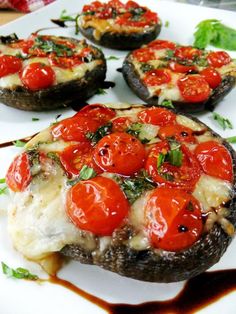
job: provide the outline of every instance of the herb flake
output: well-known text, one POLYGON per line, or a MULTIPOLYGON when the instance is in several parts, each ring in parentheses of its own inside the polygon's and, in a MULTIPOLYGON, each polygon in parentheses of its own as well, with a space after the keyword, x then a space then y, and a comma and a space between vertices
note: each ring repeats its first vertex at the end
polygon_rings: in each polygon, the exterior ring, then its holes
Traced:
POLYGON ((236 136, 234 136, 226 138, 226 141, 232 144, 236 144, 236 136))
POLYGON ((104 95, 108 93, 104 90, 105 89, 100 88, 99 87, 96 93, 98 95, 104 95))
POLYGON ((224 130, 228 128, 229 129, 233 129, 233 125, 230 120, 215 112, 212 113, 213 118, 222 128, 224 130))
POLYGON ((171 100, 163 100, 160 105, 161 106, 172 109, 174 109, 174 106, 171 100))
POLYGON ((106 58, 107 61, 114 60, 119 60, 119 57, 114 56, 110 56, 106 58))
POLYGON ((23 268, 20 267, 15 269, 11 268, 3 262, 1 262, 2 267, 2 271, 7 277, 19 279, 23 279, 32 280, 34 281, 39 279, 37 275, 31 274, 27 269, 23 268))
POLYGON ((93 133, 94 132, 89 132, 86 134, 86 138, 90 140, 92 144, 93 145, 94 145, 101 139, 105 136, 111 133, 112 129, 112 125, 113 126, 111 122, 107 123, 107 124, 100 127, 93 133))
POLYGON ((87 180, 92 178, 96 176, 97 174, 94 169, 86 165, 84 165, 80 171, 79 176, 76 178, 72 180, 67 181, 68 184, 72 186, 83 180, 87 180))
POLYGON ((20 140, 17 140, 13 142, 14 146, 17 147, 24 147, 26 143, 20 140))
POLYGON ((32 121, 39 121, 41 119, 34 117, 32 117, 32 121))

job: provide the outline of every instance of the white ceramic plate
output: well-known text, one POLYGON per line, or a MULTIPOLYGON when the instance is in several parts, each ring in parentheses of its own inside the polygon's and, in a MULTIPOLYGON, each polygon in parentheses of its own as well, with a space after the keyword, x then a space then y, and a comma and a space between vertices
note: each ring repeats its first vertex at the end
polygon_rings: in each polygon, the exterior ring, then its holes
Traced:
MULTIPOLYGON (((66 313, 75 314, 97 314, 104 313, 104 311, 75 294, 59 286, 48 284, 39 285, 28 281, 7 279, 0 271, 0 314, 49 314, 53 313, 62 314, 66 313)), ((132 304, 155 300, 165 300, 173 297, 183 288, 183 283, 163 284, 147 283, 125 278, 93 266, 82 265, 76 262, 72 262, 61 270, 59 276, 72 282, 82 289, 112 303, 127 303, 132 304)), ((194 29, 197 23, 204 19, 214 18, 219 19, 229 26, 236 28, 236 12, 225 11, 165 1, 150 0, 148 6, 158 12, 163 22, 169 21, 169 28, 163 27, 159 38, 172 40, 184 44, 192 44, 194 29)), ((0 105, 0 143, 28 136, 48 126, 55 118, 58 113, 62 114, 62 119, 75 113, 70 109, 65 109, 47 113, 25 112, 0 105), (39 118, 39 121, 32 122, 33 117, 39 118)), ((58 18, 62 10, 66 9, 69 13, 79 12, 84 4, 89 1, 83 0, 58 0, 53 4, 0 28, 0 36, 15 32, 20 37, 26 37, 32 32, 40 28, 53 26, 49 19, 58 18)), ((117 61, 108 61, 108 70, 107 79, 115 82, 116 86, 103 96, 99 95, 93 97, 89 102, 121 102, 142 103, 129 89, 126 85, 121 74, 115 70, 121 66, 125 52, 103 49, 106 56, 115 55, 121 58, 117 61)), ((1 195, 0 200, 0 261, 3 261, 13 267, 24 267, 41 276, 45 276, 36 264, 24 260, 12 247, 10 240, 7 235, 5 212, 7 205, 7 198, 1 195)), ((210 314, 220 313, 235 314, 236 302, 236 292, 228 295, 197 313, 210 314)), ((218 105, 216 111, 233 121, 236 129, 236 89, 218 105)), ((236 264, 236 241, 235 239, 219 263, 213 267, 213 270, 234 268, 236 264)), ((4 176, 7 168, 13 157, 20 150, 14 147, 0 149, 0 177, 4 176)), ((224 137, 236 135, 236 130, 222 131, 213 120, 210 113, 205 113, 197 116, 204 122, 224 137)), ((76 37, 73 28, 48 29, 44 33, 76 37)), ((148 1, 140 0, 141 4, 145 5, 148 1)), ((236 58, 236 53, 231 53, 232 57, 236 58)))

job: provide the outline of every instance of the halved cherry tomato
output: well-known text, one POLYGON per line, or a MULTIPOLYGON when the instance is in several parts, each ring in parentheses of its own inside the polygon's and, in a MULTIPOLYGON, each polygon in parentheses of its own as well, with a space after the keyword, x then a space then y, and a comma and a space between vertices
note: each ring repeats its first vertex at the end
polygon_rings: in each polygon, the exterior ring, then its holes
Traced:
POLYGON ((208 57, 207 58, 208 62, 212 67, 219 68, 230 63, 231 62, 231 58, 227 52, 221 51, 215 51, 217 52, 213 52, 209 53, 208 57))
POLYGON ((168 188, 156 188, 152 193, 145 207, 145 214, 149 236, 154 247, 169 251, 177 252, 188 248, 194 244, 201 236, 203 229, 203 224, 200 205, 198 201, 193 196, 182 190, 175 190, 168 188))
POLYGON ((84 107, 75 115, 76 117, 85 116, 96 121, 101 125, 105 124, 110 120, 116 116, 116 114, 114 110, 107 107, 103 105, 99 104, 91 104, 93 105, 88 105, 84 107))
POLYGON ((144 83, 148 86, 152 86, 165 84, 170 82, 171 81, 171 77, 168 71, 164 69, 154 69, 156 70, 152 70, 148 72, 147 72, 143 79, 144 83))
POLYGON ((178 86, 181 94, 185 101, 194 102, 202 102, 208 99, 211 91, 208 83, 202 76, 198 75, 190 75, 179 79, 177 83, 178 86))
POLYGON ((7 55, 4 55, 0 56, 0 78, 5 76, 19 72, 21 69, 23 64, 21 59, 14 56, 7 55))
POLYGON ((86 181, 82 181, 73 186, 67 193, 66 206, 67 214, 75 225, 79 228, 93 233, 100 236, 110 236, 116 228, 120 226, 123 220, 128 215, 129 206, 128 202, 123 192, 120 188, 119 185, 112 180, 104 177, 96 177, 86 181))
POLYGON ((169 64, 169 67, 172 71, 180 73, 187 73, 189 72, 197 70, 195 66, 189 66, 183 65, 173 61, 172 60, 169 64))
POLYGON ((158 134, 161 139, 167 139, 171 137, 180 142, 196 143, 196 139, 193 134, 193 130, 187 127, 180 125, 177 124, 173 125, 167 125, 160 128, 158 134))
POLYGON ((126 133, 118 133, 113 133, 102 138, 96 145, 94 155, 94 159, 97 165, 104 171, 115 173, 128 176, 133 174, 139 171, 143 166, 145 158, 145 149, 141 142, 133 136, 126 133))
POLYGON ((194 188, 199 178, 200 174, 200 167, 196 158, 189 150, 185 145, 181 145, 182 157, 182 162, 181 166, 173 166, 170 162, 166 161, 158 168, 158 159, 160 154, 166 155, 170 149, 169 145, 165 140, 155 145, 149 152, 148 157, 146 161, 145 168, 154 181, 164 186, 169 187, 173 187, 187 190, 188 191, 192 191, 194 188))
POLYGON ((38 62, 37 62, 29 64, 25 67, 20 75, 21 80, 24 85, 24 86, 33 91, 37 91, 38 90, 47 88, 52 86, 55 80, 55 73, 51 67, 42 63, 38 62))
POLYGON ((132 120, 128 117, 118 117, 113 120, 112 121, 112 131, 115 132, 125 132, 128 127, 132 124, 132 120))
POLYGON ((79 116, 79 118, 76 114, 75 116, 63 120, 58 123, 51 128, 52 136, 56 139, 61 139, 65 141, 87 142, 88 140, 86 137, 86 133, 91 132, 95 132, 98 128, 100 125, 98 122, 88 117, 84 116, 79 116))
POLYGON ((176 46, 176 44, 170 41, 162 40, 158 40, 160 39, 153 41, 147 45, 149 46, 147 47, 150 47, 156 50, 165 49, 169 49, 174 50, 176 46))
POLYGON ((96 17, 100 19, 109 19, 113 17, 113 9, 112 7, 104 6, 102 10, 101 11, 97 11, 96 13, 96 17))
POLYGON ((176 119, 176 115, 169 110, 168 110, 164 108, 149 108, 143 110, 138 113, 138 118, 141 122, 151 124, 160 126, 164 126, 168 124, 172 124, 175 123, 176 119))
POLYGON ((133 57, 139 61, 140 62, 146 62, 150 60, 155 60, 157 59, 153 50, 149 48, 145 47, 147 48, 141 48, 136 50, 132 53, 133 57))
POLYGON ((114 8, 118 10, 124 8, 125 8, 125 6, 121 1, 117 0, 110 0, 109 2, 108 0, 107 6, 110 7, 114 8))
POLYGON ((225 180, 232 182, 233 180, 233 170, 232 159, 230 154, 226 148, 222 145, 214 141, 208 141, 199 144, 195 150, 195 154, 203 170, 206 174, 220 179, 225 180))
POLYGON ((60 154, 60 159, 61 163, 69 176, 71 177, 73 175, 78 175, 83 166, 85 165, 92 168, 98 173, 102 172, 101 171, 97 166, 93 160, 93 148, 90 143, 86 142, 82 142, 77 144, 66 147, 60 154))
POLYGON ((157 14, 148 10, 142 14, 139 18, 138 20, 134 19, 133 20, 133 15, 129 12, 123 14, 118 17, 117 16, 116 23, 120 25, 124 25, 138 27, 143 27, 158 23, 158 18, 157 14))
POLYGON ((15 192, 21 192, 25 190, 28 186, 30 183, 32 179, 30 168, 30 164, 28 155, 24 152, 16 157, 15 158, 11 164, 7 172, 6 177, 6 183, 11 190, 15 192))
POLYGON ((80 56, 68 57, 59 57, 53 54, 52 53, 49 57, 49 61, 52 66, 56 66, 62 68, 68 68, 70 69, 75 66, 82 64, 83 62, 80 56))
POLYGON ((190 46, 186 46, 184 47, 180 47, 175 49, 174 56, 181 59, 194 60, 196 58, 200 57, 202 55, 202 51, 196 48, 194 48, 190 46))
POLYGON ((201 71, 200 73, 208 83, 211 88, 215 88, 218 87, 222 80, 220 73, 218 71, 211 67, 208 67, 201 71))

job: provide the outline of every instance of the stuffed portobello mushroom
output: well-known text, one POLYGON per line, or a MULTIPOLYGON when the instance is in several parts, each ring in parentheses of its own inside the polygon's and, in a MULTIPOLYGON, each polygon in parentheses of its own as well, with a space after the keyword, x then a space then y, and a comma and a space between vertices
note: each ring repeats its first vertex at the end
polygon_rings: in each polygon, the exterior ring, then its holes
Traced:
POLYGON ((157 282, 172 282, 188 279, 206 270, 217 262, 226 250, 234 235, 236 223, 235 192, 235 153, 228 143, 197 119, 162 107, 131 106, 127 104, 111 105, 88 105, 74 116, 61 121, 40 133, 27 144, 24 151, 13 160, 6 175, 6 181, 11 191, 11 204, 9 212, 8 229, 15 248, 27 258, 38 262, 51 273, 58 267, 58 256, 67 256, 84 263, 97 265, 121 275, 144 281, 157 282))
POLYGON ((122 72, 127 83, 136 95, 149 104, 156 105, 161 104, 163 100, 170 100, 174 103, 175 108, 184 112, 199 112, 205 110, 213 110, 218 102, 221 101, 224 96, 228 94, 235 85, 236 79, 236 65, 228 53, 221 51, 217 52, 202 50, 189 46, 181 46, 169 41, 161 40, 156 40, 145 46, 130 53, 126 58, 123 64, 122 72))
POLYGON ((97 89, 102 85, 106 75, 106 62, 103 53, 95 47, 87 44, 85 40, 78 41, 72 38, 33 34, 26 40, 19 39, 15 36, 0 37, 0 102, 12 107, 24 110, 41 111, 46 110, 50 110, 61 107, 65 107, 76 101, 81 101, 87 99, 96 93, 97 89))
POLYGON ((158 17, 157 13, 153 12, 146 7, 141 6, 133 1, 129 1, 125 4, 124 4, 118 0, 112 0, 106 3, 102 3, 98 1, 93 2, 89 5, 85 5, 78 21, 79 29, 84 36, 94 42, 103 46, 115 49, 124 50, 129 50, 138 48, 154 40, 160 32, 161 28, 161 23, 158 17))

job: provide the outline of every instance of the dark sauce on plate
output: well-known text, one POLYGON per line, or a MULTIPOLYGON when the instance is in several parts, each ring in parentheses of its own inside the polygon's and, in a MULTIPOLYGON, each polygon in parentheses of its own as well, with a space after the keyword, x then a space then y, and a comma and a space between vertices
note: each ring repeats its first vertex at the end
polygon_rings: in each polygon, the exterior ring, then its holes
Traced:
POLYGON ((116 71, 122 73, 122 68, 117 68, 116 71))
POLYGON ((175 298, 164 301, 154 301, 136 305, 122 304, 112 304, 88 293, 69 282, 54 276, 49 278, 49 282, 60 285, 76 293, 87 300, 95 304, 105 310, 110 314, 184 314, 191 314, 216 301, 227 294, 236 290, 236 269, 227 269, 229 270, 224 270, 208 272, 203 273, 187 281, 184 287, 175 298))
POLYGON ((101 88, 104 89, 114 88, 116 84, 114 82, 110 81, 104 81, 102 84, 101 88))

